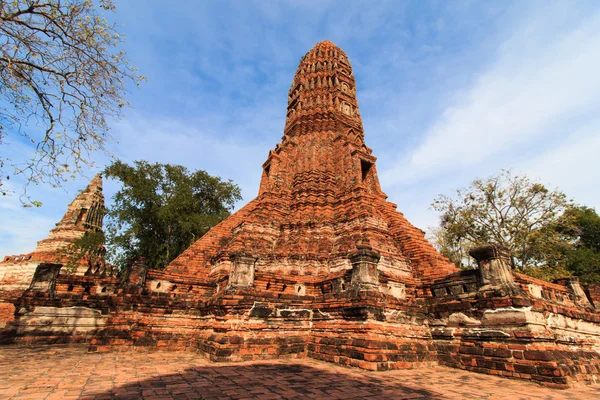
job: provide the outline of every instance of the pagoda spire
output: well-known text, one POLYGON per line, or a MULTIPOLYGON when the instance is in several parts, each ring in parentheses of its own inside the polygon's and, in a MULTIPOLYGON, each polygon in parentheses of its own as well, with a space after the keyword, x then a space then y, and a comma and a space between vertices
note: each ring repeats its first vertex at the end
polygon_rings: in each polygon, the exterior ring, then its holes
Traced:
POLYGON ((288 101, 286 123, 284 131, 286 135, 294 135, 300 126, 311 120, 316 119, 334 121, 339 125, 345 126, 363 134, 363 128, 356 97, 356 84, 351 65, 344 51, 328 40, 316 44, 302 59, 298 67, 288 94, 288 101))
POLYGON ((103 219, 105 211, 104 202, 104 197, 102 189, 102 178, 99 172, 92 179, 85 189, 79 193, 69 205, 63 217, 50 232, 48 238, 39 241, 36 248, 35 253, 47 253, 54 252, 67 246, 71 243, 80 238, 87 232, 94 231, 102 231, 103 225, 103 219))

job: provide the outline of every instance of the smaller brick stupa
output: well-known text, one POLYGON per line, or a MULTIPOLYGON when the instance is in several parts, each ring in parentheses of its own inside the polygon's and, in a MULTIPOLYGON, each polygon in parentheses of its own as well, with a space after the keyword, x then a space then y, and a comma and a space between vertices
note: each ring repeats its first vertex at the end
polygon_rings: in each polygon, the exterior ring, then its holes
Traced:
POLYGON ((37 259, 51 261, 56 261, 57 255, 71 244, 82 237, 89 232, 98 232, 102 231, 105 208, 101 174, 97 174, 88 185, 69 205, 66 212, 63 217, 50 232, 49 237, 38 242, 36 249, 32 254, 37 259))
MULTIPOLYGON (((66 251, 70 245, 88 233, 102 231, 102 225, 104 214, 104 197, 102 189, 102 176, 97 173, 83 191, 79 193, 69 205, 63 217, 50 232, 48 237, 39 241, 35 250, 31 253, 7 256, 0 262, 0 292, 13 292, 19 294, 30 287, 37 269, 39 275, 57 274, 61 266, 66 263, 68 255, 66 251)), ((78 260, 77 274, 83 275, 91 268, 85 260, 78 260)))
MULTIPOLYGON (((48 237, 39 241, 34 251, 30 253, 6 256, 0 262, 0 328, 14 319, 15 309, 13 302, 21 297, 28 290, 42 291, 53 295, 57 279, 60 273, 71 277, 98 274, 101 269, 106 274, 106 265, 98 260, 90 260, 86 257, 72 259, 70 246, 87 234, 93 232, 101 232, 105 208, 101 174, 97 174, 84 190, 80 192, 68 206, 63 218, 51 229, 48 237), (73 271, 68 271, 62 267, 69 263, 73 271)), ((99 246, 97 252, 102 254, 106 251, 103 246, 99 246)), ((109 271, 114 275, 116 271, 109 271)))

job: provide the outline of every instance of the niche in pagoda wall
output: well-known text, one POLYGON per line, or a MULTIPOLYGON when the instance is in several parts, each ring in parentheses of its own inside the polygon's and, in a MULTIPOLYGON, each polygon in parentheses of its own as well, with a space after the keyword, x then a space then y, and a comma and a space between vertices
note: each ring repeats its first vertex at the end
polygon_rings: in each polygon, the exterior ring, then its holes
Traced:
POLYGON ((347 115, 350 116, 352 116, 352 106, 348 103, 347 102, 343 102, 342 105, 342 112, 347 115))
POLYGON ((341 91, 344 93, 348 93, 350 90, 349 85, 345 82, 344 81, 341 85, 341 91))

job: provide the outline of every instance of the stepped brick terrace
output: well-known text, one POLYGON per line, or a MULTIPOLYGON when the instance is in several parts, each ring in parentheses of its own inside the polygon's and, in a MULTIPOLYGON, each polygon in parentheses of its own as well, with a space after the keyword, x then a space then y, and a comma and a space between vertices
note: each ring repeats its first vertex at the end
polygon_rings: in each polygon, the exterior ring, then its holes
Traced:
MULTIPOLYGON (((534 381, 551 387, 566 388, 582 382, 596 383, 600 374, 600 291, 593 287, 583 288, 575 278, 548 283, 511 271, 508 256, 493 246, 483 246, 471 252, 480 268, 463 272, 438 253, 424 237, 424 232, 410 224, 380 188, 373 151, 366 145, 352 68, 345 53, 329 41, 320 42, 302 58, 289 90, 286 121, 282 139, 264 161, 258 196, 190 246, 163 271, 148 271, 140 260, 119 276, 107 265, 93 265, 82 260, 76 272, 65 269, 62 259, 29 255, 7 257, 0 265, 2 343, 19 345, 82 344, 92 351, 135 349, 154 350, 185 350, 214 362, 236 362, 306 358, 375 371, 422 368, 449 367, 503 377, 534 381), (32 262, 20 269, 22 261, 32 262)), ((83 193, 91 194, 73 202, 59 226, 61 232, 90 232, 101 228, 101 180, 98 176, 83 193)), ((38 249, 49 249, 59 236, 55 229, 48 240, 39 242, 38 249)), ((60 239, 67 244, 72 236, 61 233, 60 239)), ((312 365, 306 360, 289 364, 312 365)))

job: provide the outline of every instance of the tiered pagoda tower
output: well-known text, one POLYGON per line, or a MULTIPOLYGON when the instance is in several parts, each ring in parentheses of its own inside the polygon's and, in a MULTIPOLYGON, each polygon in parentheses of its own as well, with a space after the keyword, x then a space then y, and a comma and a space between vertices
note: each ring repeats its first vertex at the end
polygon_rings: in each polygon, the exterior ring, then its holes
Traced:
POLYGON ((377 267, 370 276, 362 276, 371 284, 378 284, 378 271, 396 282, 428 280, 454 272, 455 268, 424 239, 424 233, 410 224, 382 192, 376 171, 376 158, 366 143, 356 95, 356 83, 349 60, 342 50, 328 40, 319 43, 303 57, 294 77, 288 96, 287 116, 282 141, 270 152, 264 164, 258 197, 195 243, 167 268, 170 273, 210 276, 225 275, 238 263, 240 271, 248 268, 249 263, 254 264, 254 272, 247 275, 248 281, 230 281, 229 286, 253 284, 251 274, 267 285, 269 276, 292 276, 302 285, 325 280, 352 269, 353 256, 367 257, 377 267))

